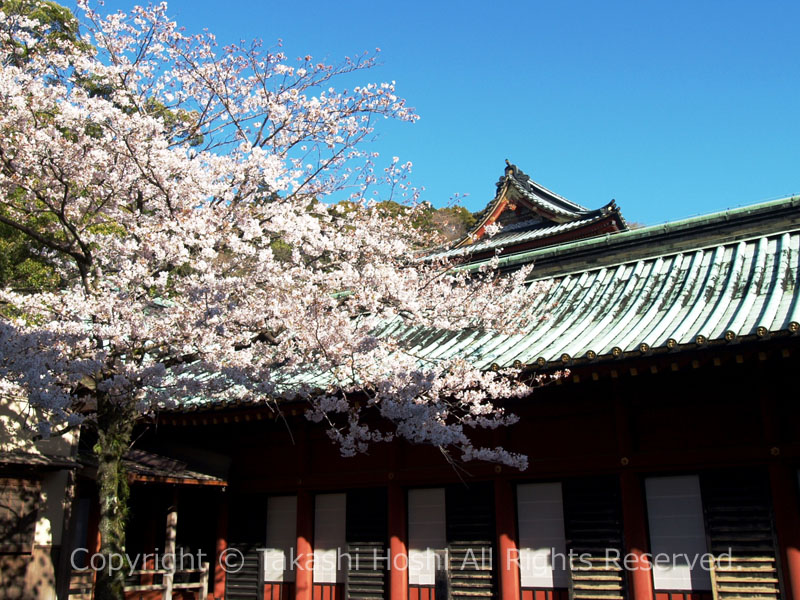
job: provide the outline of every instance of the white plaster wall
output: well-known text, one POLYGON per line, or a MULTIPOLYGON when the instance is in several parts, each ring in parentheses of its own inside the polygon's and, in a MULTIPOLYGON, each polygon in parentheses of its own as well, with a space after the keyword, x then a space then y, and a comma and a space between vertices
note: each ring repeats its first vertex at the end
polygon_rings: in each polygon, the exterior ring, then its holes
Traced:
POLYGON ((45 454, 52 456, 70 456, 78 435, 75 430, 59 436, 53 436, 49 439, 34 441, 35 432, 31 429, 37 421, 37 415, 33 413, 27 403, 16 401, 0 403, 0 452, 20 451, 45 454))
POLYGON ((68 477, 68 472, 63 470, 48 473, 43 477, 38 514, 34 537, 34 544, 46 546, 62 544, 63 525, 68 477))

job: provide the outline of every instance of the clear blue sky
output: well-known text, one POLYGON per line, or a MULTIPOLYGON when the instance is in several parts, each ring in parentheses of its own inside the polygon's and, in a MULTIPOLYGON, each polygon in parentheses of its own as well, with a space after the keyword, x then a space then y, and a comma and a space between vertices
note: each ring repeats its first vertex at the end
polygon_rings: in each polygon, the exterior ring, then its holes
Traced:
MULTIPOLYGON (((800 193, 800 1, 748 1, 515 1, 509 2, 412 0, 404 2, 360 1, 319 2, 171 0, 170 13, 189 30, 211 29, 222 43, 259 37, 268 45, 281 37, 286 54, 336 59, 380 46, 382 64, 364 79, 397 81, 398 91, 421 116, 419 123, 382 127, 378 151, 414 162, 414 183, 426 187, 425 199, 443 206, 454 193, 470 194, 464 203, 471 211, 480 209, 491 199, 506 156, 540 183, 574 201, 595 208, 615 197, 627 219, 651 224, 773 198, 800 193)), ((128 0, 108 0, 107 8, 126 8, 134 4, 128 0)))

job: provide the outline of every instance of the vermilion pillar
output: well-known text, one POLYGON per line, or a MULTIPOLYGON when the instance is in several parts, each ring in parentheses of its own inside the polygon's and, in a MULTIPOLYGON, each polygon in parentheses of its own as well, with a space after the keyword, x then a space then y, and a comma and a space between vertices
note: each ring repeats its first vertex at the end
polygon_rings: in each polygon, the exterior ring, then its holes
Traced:
POLYGON ((297 558, 297 567, 295 580, 296 600, 312 600, 313 584, 313 530, 314 508, 312 495, 308 491, 299 490, 297 496, 297 542, 296 546, 297 558))
POLYGON ((633 600, 653 600, 654 594, 652 575, 652 566, 645 556, 648 552, 647 524, 644 495, 640 479, 636 474, 626 471, 620 475, 622 502, 624 535, 626 546, 625 551, 629 559, 628 580, 633 600))
POLYGON ((520 574, 519 570, 514 498, 511 483, 505 479, 495 479, 495 494, 496 528, 498 543, 498 555, 497 559, 500 589, 500 599, 505 600, 520 600, 520 574))
POLYGON ((229 508, 227 494, 221 498, 218 508, 216 536, 215 559, 212 566, 214 575, 214 598, 217 600, 223 599, 225 595, 226 579, 226 572, 223 567, 225 562, 225 553, 228 547, 228 522, 229 508))
POLYGON ((407 516, 406 492, 403 488, 395 483, 391 483, 388 488, 388 532, 390 543, 390 570, 389 574, 390 584, 390 600, 408 600, 407 516))
POLYGON ((783 564, 783 573, 787 600, 800 600, 800 501, 797 488, 797 471, 789 468, 784 465, 774 464, 770 466, 770 479, 776 530, 783 564))
POLYGON ((100 516, 99 502, 91 504, 89 517, 87 547, 89 551, 89 556, 100 553, 102 538, 99 528, 100 516))

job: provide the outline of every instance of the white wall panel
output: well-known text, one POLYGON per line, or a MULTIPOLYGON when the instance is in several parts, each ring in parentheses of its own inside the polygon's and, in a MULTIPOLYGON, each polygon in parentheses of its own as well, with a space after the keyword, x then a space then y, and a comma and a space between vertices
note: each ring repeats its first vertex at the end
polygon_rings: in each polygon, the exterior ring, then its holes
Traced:
POLYGON ((538 483, 517 485, 517 502, 519 534, 519 552, 521 583, 522 587, 537 588, 555 588, 568 587, 569 581, 563 510, 561 483, 538 483))
POLYGON ((446 535, 445 488, 432 488, 430 489, 413 489, 408 491, 409 583, 413 585, 434 585, 437 566, 436 550, 443 550, 447 546, 446 535))
POLYGON ((653 574, 655 590, 711 590, 710 574, 703 567, 702 557, 707 551, 701 494, 698 476, 668 477, 648 478, 645 482, 650 533, 651 553, 654 557, 653 574))
POLYGON ((277 496, 268 498, 266 543, 264 561, 264 581, 269 582, 287 582, 294 581, 294 572, 291 568, 291 562, 295 556, 296 539, 297 503, 297 496, 277 496))
POLYGON ((341 565, 343 569, 339 569, 339 557, 346 553, 346 494, 318 494, 315 498, 314 549, 313 583, 334 583, 344 581, 344 571, 346 564, 341 565))

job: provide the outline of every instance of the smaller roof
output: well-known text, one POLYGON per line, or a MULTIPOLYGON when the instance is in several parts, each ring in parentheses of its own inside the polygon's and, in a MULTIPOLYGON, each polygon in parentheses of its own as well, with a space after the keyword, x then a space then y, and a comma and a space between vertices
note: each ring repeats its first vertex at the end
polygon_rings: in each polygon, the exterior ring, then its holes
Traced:
POLYGON ((46 469, 65 469, 76 468, 81 465, 74 459, 69 457, 43 454, 20 451, 11 451, 9 452, 0 452, 0 465, 8 465, 30 467, 46 469))
POLYGON ((209 485, 226 485, 226 481, 222 478, 195 470, 189 469, 185 462, 137 449, 131 449, 125 455, 123 461, 126 470, 134 481, 173 483, 191 483, 209 485))
POLYGON ((585 207, 569 200, 534 181, 523 171, 506 159, 506 167, 503 174, 496 184, 499 195, 508 184, 512 186, 543 211, 551 212, 573 218, 578 218, 593 211, 585 207))
POLYGON ((579 219, 565 223, 557 224, 525 221, 524 226, 518 227, 513 225, 503 228, 499 234, 481 239, 473 244, 461 246, 435 254, 436 258, 453 258, 479 254, 501 248, 516 246, 526 243, 551 238, 594 224, 598 223, 604 219, 604 215, 598 215, 579 219))
POLYGON ((435 252, 429 257, 444 258, 468 256, 497 251, 504 253, 515 251, 515 247, 532 248, 606 233, 626 230, 627 226, 618 208, 613 200, 599 209, 591 210, 551 191, 533 180, 516 166, 506 160, 507 167, 496 185, 497 191, 495 197, 477 216, 476 223, 470 231, 444 251, 435 252), (488 235, 493 224, 502 229, 498 235, 488 235))
MULTIPOLYGON (((123 466, 129 477, 134 482, 148 482, 157 483, 226 486, 227 482, 224 478, 205 472, 189 468, 186 462, 139 449, 129 449, 123 457, 123 466)), ((97 468, 97 458, 92 454, 82 453, 79 460, 86 468, 97 468)))

